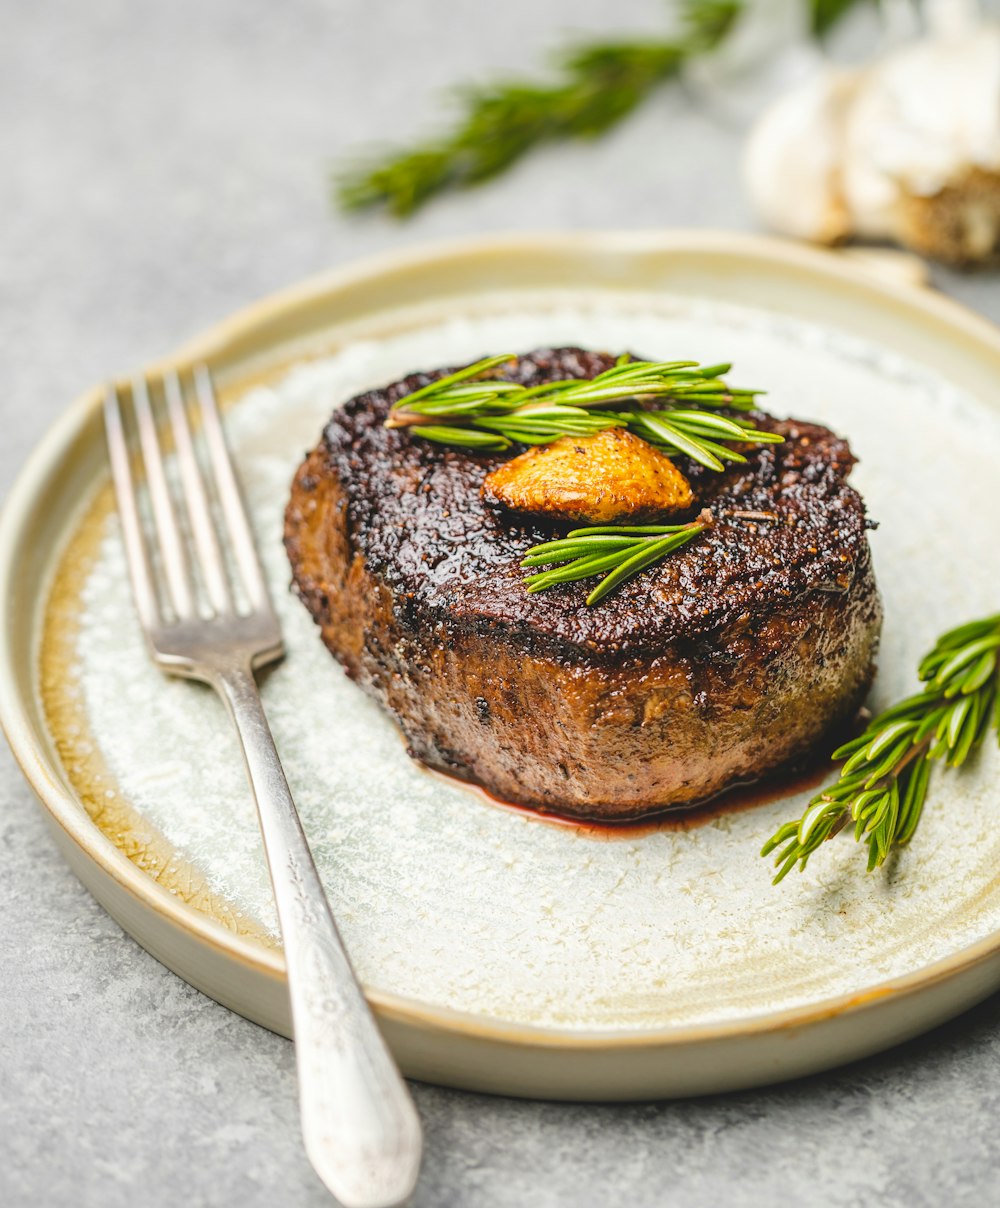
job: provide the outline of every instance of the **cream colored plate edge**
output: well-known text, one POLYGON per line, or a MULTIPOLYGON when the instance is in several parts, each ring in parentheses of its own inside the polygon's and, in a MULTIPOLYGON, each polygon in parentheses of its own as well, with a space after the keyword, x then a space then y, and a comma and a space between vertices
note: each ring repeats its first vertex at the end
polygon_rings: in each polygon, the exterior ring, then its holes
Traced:
MULTIPOLYGON (((980 394, 1000 378, 1000 336, 991 325, 948 300, 871 273, 831 254, 756 237, 694 232, 518 236, 451 243, 381 258, 307 282, 240 312, 149 370, 155 372, 207 360, 222 383, 314 346, 334 325, 341 331, 385 309, 426 300, 505 288, 635 288, 701 292, 825 321, 910 354, 918 346, 926 363, 958 385, 980 394)), ((831 1067, 902 1041, 969 1007, 1000 986, 1000 933, 915 974, 874 987, 865 994, 731 1024, 594 1035, 510 1026, 372 991, 372 1000, 403 1070, 413 1077, 486 1091, 553 1098, 618 1099, 698 1094, 756 1085, 831 1067)), ((43 803, 58 840, 76 874, 126 930, 168 967, 225 1005, 286 1036, 290 1030, 281 955, 236 935, 173 896, 134 865, 91 822, 67 784, 43 723, 35 678, 41 604, 54 559, 95 481, 105 472, 99 389, 81 397, 45 437, 14 486, 0 522, 0 649, 12 674, 0 681, 0 718, 18 762, 43 803)))

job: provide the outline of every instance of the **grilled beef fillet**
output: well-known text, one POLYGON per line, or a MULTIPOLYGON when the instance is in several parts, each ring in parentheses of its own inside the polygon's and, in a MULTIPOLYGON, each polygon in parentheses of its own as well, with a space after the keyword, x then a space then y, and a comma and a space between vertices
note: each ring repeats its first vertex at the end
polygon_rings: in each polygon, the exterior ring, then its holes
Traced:
MULTIPOLYGON (((448 371, 440 370, 361 395, 333 413, 320 442, 297 471, 286 513, 285 538, 296 589, 346 673, 395 717, 415 759, 477 783, 501 798, 566 815, 613 820, 695 803, 796 761, 854 716, 870 684, 882 613, 871 564, 863 501, 845 481, 855 461, 845 441, 819 425, 756 415, 756 424, 783 434, 785 442, 746 449, 749 461, 717 474, 678 456, 696 494, 690 515, 710 508, 715 524, 697 538, 590 608, 583 602, 595 579, 528 595, 519 563, 529 547, 554 535, 552 523, 516 516, 481 498, 483 478, 510 455, 452 449, 382 425, 394 401, 448 371)), ((530 385, 561 378, 593 376, 614 364, 611 356, 576 349, 540 350, 517 359, 505 376, 530 385)))

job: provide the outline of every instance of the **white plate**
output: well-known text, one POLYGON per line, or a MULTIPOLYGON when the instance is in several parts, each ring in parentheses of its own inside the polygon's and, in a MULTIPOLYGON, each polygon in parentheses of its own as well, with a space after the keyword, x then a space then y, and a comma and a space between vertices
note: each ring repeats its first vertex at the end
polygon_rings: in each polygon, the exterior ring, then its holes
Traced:
MULTIPOLYGON (((339 673, 302 606, 288 594, 280 518, 292 472, 332 407, 358 391, 418 368, 546 344, 575 343, 653 357, 735 361, 734 380, 768 388, 770 410, 825 422, 848 436, 861 461, 854 479, 881 526, 871 539, 887 615, 874 705, 911 689, 917 658, 943 627, 997 609, 1000 419, 990 394, 1000 366, 1000 342, 990 326, 934 295, 877 282, 832 256, 741 237, 682 234, 515 239, 417 252, 312 284, 246 312, 171 360, 180 366, 207 356, 232 406, 227 421, 283 621, 290 655, 263 685, 277 741, 350 951, 407 1073, 433 1080, 511 1093, 598 1098, 694 1093, 743 1086, 818 1069, 898 1041, 974 1003, 1000 983, 997 752, 992 745, 968 772, 938 774, 914 844, 882 872, 866 876, 861 852, 845 835, 816 854, 808 871, 774 888, 757 850, 779 822, 802 811, 805 794, 717 818, 700 827, 602 838, 488 806, 478 795, 423 772, 407 758, 393 725, 339 673)), ((133 934, 178 973, 242 1013, 287 1033, 287 1008, 264 863, 235 745, 216 699, 187 683, 163 680, 147 661, 132 611, 104 469, 96 394, 89 394, 49 436, 11 496, 0 536, 0 575, 10 590, 2 633, 15 673, 0 701, 11 744, 56 822, 78 873, 133 934), (40 650, 39 676, 26 652, 40 650)))

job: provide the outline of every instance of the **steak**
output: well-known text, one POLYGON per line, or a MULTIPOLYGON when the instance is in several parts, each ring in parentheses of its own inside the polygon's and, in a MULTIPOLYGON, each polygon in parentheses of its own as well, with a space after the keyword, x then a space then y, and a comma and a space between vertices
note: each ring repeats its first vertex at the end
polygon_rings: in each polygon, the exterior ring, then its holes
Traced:
MULTIPOLYGON (((320 627, 323 641, 351 677, 397 720, 413 757, 431 767, 477 783, 504 800, 580 818, 618 820, 703 802, 736 783, 756 779, 801 759, 853 718, 869 687, 883 612, 872 570, 864 502, 846 480, 855 461, 846 442, 822 426, 753 413, 756 426, 783 434, 784 443, 747 447, 747 461, 716 474, 680 455, 675 460, 694 488, 690 516, 709 508, 714 524, 690 543, 626 583, 593 608, 583 602, 595 579, 528 595, 520 563, 528 548, 562 530, 550 521, 507 513, 480 495, 484 478, 512 455, 448 447, 382 426, 393 403, 450 370, 420 374, 358 396, 336 411, 295 477, 285 519, 285 541, 296 591, 320 627)), ((611 355, 566 348, 524 354, 502 375, 530 386, 566 378, 590 378, 614 365, 611 355)))

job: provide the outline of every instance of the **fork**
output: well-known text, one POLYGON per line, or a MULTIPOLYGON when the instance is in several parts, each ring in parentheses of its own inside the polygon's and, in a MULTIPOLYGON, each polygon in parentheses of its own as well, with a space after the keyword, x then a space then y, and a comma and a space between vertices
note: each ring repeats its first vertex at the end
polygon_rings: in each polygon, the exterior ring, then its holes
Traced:
POLYGON ((187 526, 177 508, 145 375, 133 380, 131 396, 142 459, 131 455, 118 388, 108 386, 104 408, 105 429, 128 567, 138 615, 152 658, 163 672, 206 682, 220 694, 237 731, 257 808, 284 947, 296 1052, 302 1127, 306 1151, 319 1177, 346 1208, 386 1208, 403 1203, 413 1190, 419 1169, 422 1132, 413 1102, 380 1034, 345 951, 309 849, 262 706, 254 671, 284 656, 282 639, 225 439, 210 374, 204 365, 194 368, 194 385, 207 457, 202 468, 178 373, 166 372, 162 384, 187 526), (139 465, 144 467, 151 523, 144 523, 137 489, 139 465), (224 555, 225 544, 231 552, 231 570, 224 555), (241 582, 245 606, 234 589, 241 582))

